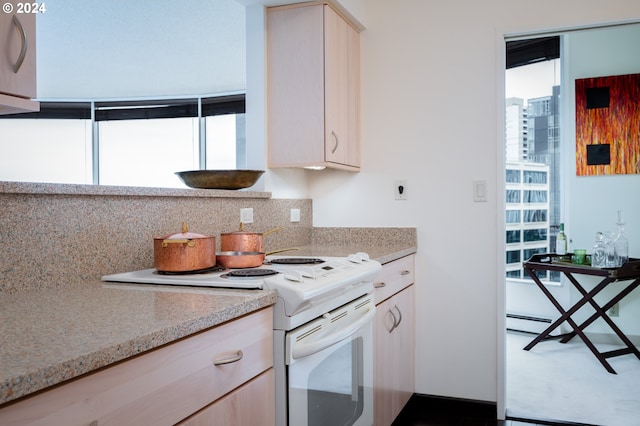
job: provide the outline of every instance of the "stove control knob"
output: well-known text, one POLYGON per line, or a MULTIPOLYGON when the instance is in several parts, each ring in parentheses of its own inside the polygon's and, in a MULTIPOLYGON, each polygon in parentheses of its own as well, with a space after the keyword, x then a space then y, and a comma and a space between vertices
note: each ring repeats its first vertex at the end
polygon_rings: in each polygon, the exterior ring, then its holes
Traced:
POLYGON ((297 269, 295 270, 298 272, 304 277, 307 278, 316 279, 317 277, 316 272, 313 268, 309 267, 304 267, 304 266, 297 269))
POLYGON ((302 283, 303 281, 303 277, 301 273, 297 271, 288 271, 284 273, 284 278, 290 281, 292 281, 302 283))
POLYGON ((354 263, 361 263, 370 260, 368 254, 363 252, 359 252, 357 253, 348 255, 347 258, 350 261, 354 263))
POLYGON ((369 255, 367 253, 363 252, 359 252, 355 254, 360 257, 363 261, 369 261, 370 259, 369 255))

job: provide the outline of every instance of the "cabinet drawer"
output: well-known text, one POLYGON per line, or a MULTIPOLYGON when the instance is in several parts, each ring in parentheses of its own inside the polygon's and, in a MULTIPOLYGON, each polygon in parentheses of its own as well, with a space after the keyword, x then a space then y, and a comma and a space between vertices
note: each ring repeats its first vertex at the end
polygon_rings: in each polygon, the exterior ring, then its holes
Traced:
POLYGON ((180 423, 176 426, 257 426, 273 426, 275 422, 275 398, 274 393, 275 383, 274 370, 271 368, 254 379, 180 423))
POLYGON ((415 268, 414 264, 415 260, 415 255, 410 255, 388 263, 383 265, 382 270, 374 282, 375 292, 374 290, 375 303, 378 304, 398 292, 415 282, 415 268))
POLYGON ((111 367, 9 406, 0 411, 0 425, 49 425, 54 424, 77 425, 173 425, 273 366, 272 308, 267 308, 111 367), (220 359, 230 362, 215 365, 220 359), (235 356, 239 358, 240 350, 242 358, 233 362, 235 356))

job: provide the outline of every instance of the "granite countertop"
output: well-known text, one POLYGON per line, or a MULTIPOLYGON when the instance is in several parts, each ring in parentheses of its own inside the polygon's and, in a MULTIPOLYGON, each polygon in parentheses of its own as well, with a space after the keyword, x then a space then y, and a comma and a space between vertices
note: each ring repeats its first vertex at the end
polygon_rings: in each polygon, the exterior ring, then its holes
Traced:
POLYGON ((0 404, 7 402, 163 345, 276 303, 277 292, 257 290, 250 291, 194 288, 177 289, 160 286, 137 286, 90 282, 65 286, 60 288, 23 292, 1 296, 0 304, 0 404))
MULTIPOLYGON (((264 290, 241 290, 118 284, 95 281, 65 285, 58 288, 26 291, 0 296, 0 405, 169 343, 241 316, 274 304, 277 298, 276 292, 264 290)), ((316 244, 301 247, 286 254, 309 256, 342 256, 359 251, 367 251, 372 258, 384 263, 415 253, 417 248, 404 245, 385 245, 316 244)))

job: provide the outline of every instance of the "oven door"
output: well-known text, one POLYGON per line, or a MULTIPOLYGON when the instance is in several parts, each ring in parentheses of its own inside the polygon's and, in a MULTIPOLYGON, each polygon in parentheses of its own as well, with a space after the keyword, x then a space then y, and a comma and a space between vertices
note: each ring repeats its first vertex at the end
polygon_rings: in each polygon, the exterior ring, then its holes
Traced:
POLYGON ((314 426, 323 425, 332 426, 365 425, 369 426, 373 424, 373 370, 372 351, 373 329, 372 320, 375 314, 375 307, 372 295, 368 295, 324 315, 320 318, 298 328, 287 334, 286 343, 286 359, 288 366, 288 403, 289 425, 302 426, 314 426))

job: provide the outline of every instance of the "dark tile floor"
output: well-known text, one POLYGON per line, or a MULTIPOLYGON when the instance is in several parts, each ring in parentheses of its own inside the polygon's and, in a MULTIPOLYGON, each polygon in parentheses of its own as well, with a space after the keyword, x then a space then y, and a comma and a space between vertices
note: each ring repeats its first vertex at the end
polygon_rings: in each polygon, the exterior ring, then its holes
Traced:
POLYGON ((497 420, 497 412, 496 405, 491 403, 479 402, 450 398, 414 394, 395 421, 392 426, 543 426, 579 425, 572 423, 566 423, 550 421, 536 421, 524 419, 517 419, 497 420))
POLYGON ((477 402, 448 398, 418 395, 413 395, 393 424, 393 426, 507 426, 506 422, 497 420, 496 404, 477 402))

